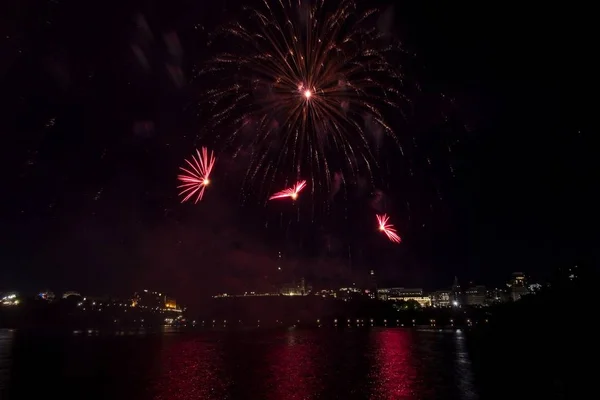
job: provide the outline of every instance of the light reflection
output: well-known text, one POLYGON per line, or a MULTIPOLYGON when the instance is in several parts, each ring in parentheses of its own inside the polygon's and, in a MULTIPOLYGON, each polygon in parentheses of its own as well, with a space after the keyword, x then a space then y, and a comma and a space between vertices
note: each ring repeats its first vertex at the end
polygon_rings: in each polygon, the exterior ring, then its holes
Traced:
POLYGON ((478 397, 474 383, 472 367, 470 359, 465 342, 465 337, 459 329, 455 334, 456 356, 456 374, 458 381, 458 387, 461 399, 468 400, 477 400, 478 397))
POLYGON ((168 344, 162 351, 161 370, 161 375, 155 388, 155 400, 190 400, 194 399, 211 400, 221 400, 226 398, 227 389, 223 375, 222 359, 219 354, 216 344, 196 339, 176 341, 168 344))
POLYGON ((287 332, 283 338, 279 338, 278 343, 268 358, 270 363, 268 383, 269 389, 266 398, 275 400, 288 399, 309 399, 317 397, 319 391, 322 387, 322 381, 318 369, 320 355, 316 351, 317 347, 312 339, 312 333, 293 330, 287 332))
POLYGON ((386 400, 409 399, 415 398, 414 388, 414 384, 417 378, 417 373, 414 364, 415 361, 412 353, 410 332, 404 330, 390 329, 372 332, 373 348, 372 372, 370 376, 372 380, 372 394, 370 399, 386 400))
POLYGON ((4 393, 8 386, 8 380, 10 375, 11 363, 11 355, 13 346, 14 332, 13 330, 6 330, 2 329, 0 332, 0 398, 2 398, 2 394, 4 393))

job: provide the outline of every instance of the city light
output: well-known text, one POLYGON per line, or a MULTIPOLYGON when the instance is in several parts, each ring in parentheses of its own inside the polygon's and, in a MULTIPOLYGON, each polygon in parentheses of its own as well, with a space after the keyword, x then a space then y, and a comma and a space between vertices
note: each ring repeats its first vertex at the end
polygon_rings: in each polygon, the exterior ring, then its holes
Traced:
POLYGON ((1 304, 5 306, 15 306, 19 304, 20 302, 16 294, 12 293, 3 297, 0 301, 1 304))

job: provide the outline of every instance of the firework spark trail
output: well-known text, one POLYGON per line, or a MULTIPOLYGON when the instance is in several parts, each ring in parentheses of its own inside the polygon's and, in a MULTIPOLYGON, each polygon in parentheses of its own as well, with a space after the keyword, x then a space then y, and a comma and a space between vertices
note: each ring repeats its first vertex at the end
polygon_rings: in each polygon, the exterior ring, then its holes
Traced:
POLYGON ((192 155, 191 161, 186 159, 186 162, 190 168, 179 167, 185 173, 178 175, 178 179, 181 183, 178 187, 182 191, 178 194, 184 197, 182 203, 197 195, 195 202, 196 203, 202 199, 205 189, 210 183, 209 179, 216 160, 212 151, 209 152, 206 147, 202 147, 202 152, 196 149, 197 157, 192 155))
POLYGON ((277 174, 297 180, 301 175, 310 174, 312 181, 329 190, 333 166, 352 176, 363 174, 372 175, 372 169, 377 165, 367 127, 367 120, 374 124, 400 145, 399 140, 384 117, 384 110, 392 108, 400 109, 409 100, 399 89, 404 87, 404 79, 391 55, 402 49, 393 44, 368 21, 377 16, 376 9, 359 13, 353 0, 338 0, 330 5, 323 0, 301 1, 263 1, 263 7, 245 10, 246 22, 234 22, 218 32, 238 43, 237 51, 217 55, 200 74, 210 74, 212 87, 203 97, 211 106, 211 127, 218 140, 227 129, 226 145, 236 148, 251 148, 251 158, 247 176, 250 180, 269 172, 272 186, 277 174))
POLYGON ((385 233, 389 240, 395 243, 401 243, 401 238, 396 232, 396 230, 393 225, 388 223, 389 217, 385 214, 380 215, 378 214, 376 215, 379 226, 379 230, 385 233))
POLYGON ((304 180, 297 183, 293 187, 285 189, 272 195, 269 199, 270 200, 284 198, 289 197, 293 199, 294 200, 296 200, 300 191, 306 186, 306 181, 304 180))

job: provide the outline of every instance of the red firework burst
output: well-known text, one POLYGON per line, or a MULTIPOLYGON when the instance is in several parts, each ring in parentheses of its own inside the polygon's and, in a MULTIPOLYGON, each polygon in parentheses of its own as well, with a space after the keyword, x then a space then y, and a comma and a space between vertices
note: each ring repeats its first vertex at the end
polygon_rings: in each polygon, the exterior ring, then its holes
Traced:
POLYGON ((401 243, 401 238, 396 232, 396 230, 392 224, 388 224, 389 217, 385 214, 380 215, 376 215, 378 222, 379 226, 379 230, 385 233, 389 240, 395 243, 401 243))
POLYGON ((178 187, 182 191, 178 194, 184 197, 182 203, 197 195, 195 202, 196 203, 202 199, 205 189, 210 183, 209 177, 216 161, 216 159, 212 151, 209 152, 206 147, 202 147, 201 151, 196 150, 197 156, 192 155, 191 161, 186 159, 186 163, 189 165, 190 169, 179 167, 185 173, 178 175, 178 179, 181 183, 178 187))
POLYGON ((293 199, 293 200, 297 199, 298 195, 298 194, 306 185, 306 181, 304 180, 295 184, 293 187, 283 190, 272 195, 269 199, 270 200, 289 197, 293 199))

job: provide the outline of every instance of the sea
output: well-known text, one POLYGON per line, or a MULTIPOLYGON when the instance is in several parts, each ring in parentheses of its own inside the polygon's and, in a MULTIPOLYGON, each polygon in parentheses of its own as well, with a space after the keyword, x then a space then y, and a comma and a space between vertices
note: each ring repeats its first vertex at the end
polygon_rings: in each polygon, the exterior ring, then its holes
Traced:
POLYGON ((568 398, 562 378, 550 374, 553 368, 546 360, 533 361, 518 354, 521 349, 508 345, 488 343, 461 330, 412 329, 406 328, 300 329, 293 327, 271 330, 175 332, 119 331, 112 332, 82 331, 56 334, 0 330, 0 399, 115 399, 137 400, 245 399, 252 400, 315 399, 429 399, 433 400, 458 399, 466 400, 487 399, 543 398, 548 399, 568 398), (540 380, 534 378, 534 370, 545 376, 540 380))

